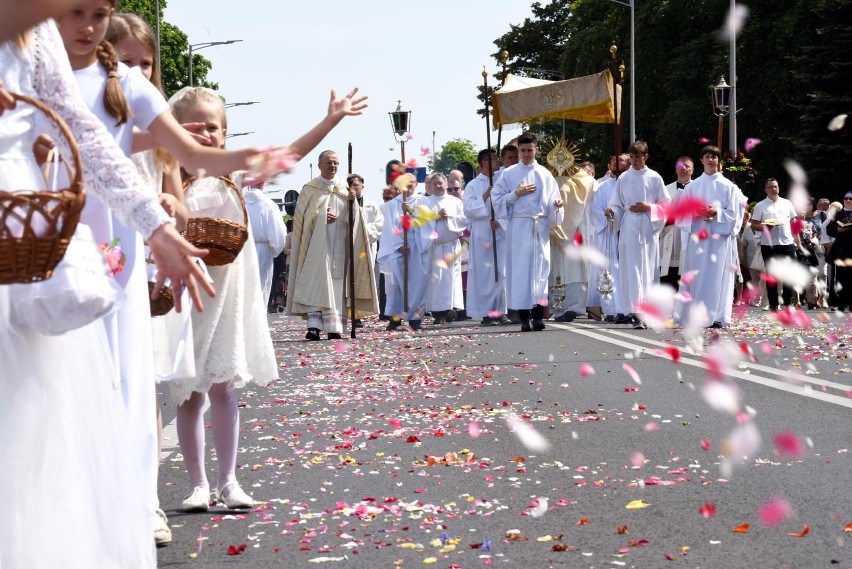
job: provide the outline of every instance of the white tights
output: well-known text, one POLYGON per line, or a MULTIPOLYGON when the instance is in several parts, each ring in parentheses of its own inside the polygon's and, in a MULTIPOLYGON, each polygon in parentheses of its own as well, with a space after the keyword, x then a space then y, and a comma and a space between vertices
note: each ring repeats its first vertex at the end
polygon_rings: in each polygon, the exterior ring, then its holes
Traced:
MULTIPOLYGON (((237 446, 239 431, 239 414, 233 381, 213 384, 208 392, 211 406, 211 421, 214 447, 216 452, 218 471, 218 488, 223 488, 228 484, 237 480, 235 475, 237 446)), ((190 398, 177 408, 177 429, 180 446, 192 488, 199 486, 209 488, 206 472, 205 461, 204 393, 193 392, 190 398)))

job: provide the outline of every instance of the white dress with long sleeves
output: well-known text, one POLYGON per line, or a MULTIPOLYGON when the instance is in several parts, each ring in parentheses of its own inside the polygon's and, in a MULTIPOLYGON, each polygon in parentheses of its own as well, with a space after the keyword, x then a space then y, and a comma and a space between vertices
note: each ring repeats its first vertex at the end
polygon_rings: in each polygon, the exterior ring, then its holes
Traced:
MULTIPOLYGON (((29 568, 144 568, 156 566, 151 520, 142 515, 147 496, 138 477, 138 450, 127 443, 127 412, 122 402, 119 377, 102 320, 57 336, 47 336, 9 323, 9 306, 24 287, 0 287, 0 470, 3 474, 4 514, 0 518, 0 566, 29 568), (55 514, 73 511, 74 522, 55 514)), ((53 21, 34 27, 23 50, 13 42, 0 43, 0 79, 8 90, 42 100, 68 122, 80 150, 89 199, 100 199, 126 223, 147 237, 167 220, 155 197, 136 184, 135 169, 82 99, 53 21)), ((0 116, 0 188, 29 189, 45 185, 29 150, 36 136, 34 109, 22 104, 0 116)), ((48 131, 66 157, 71 155, 59 130, 50 126, 48 131)))
MULTIPOLYGON (((411 320, 421 320, 425 314, 428 291, 430 232, 421 228, 411 228, 407 238, 409 251, 408 258, 408 312, 404 305, 404 289, 405 285, 404 256, 400 250, 404 242, 402 223, 403 215, 402 196, 398 196, 386 203, 384 227, 380 240, 377 260, 385 277, 387 299, 385 309, 385 315, 396 318, 411 320)), ((424 201, 425 197, 411 197, 406 199, 408 205, 415 208, 424 201)))
MULTIPOLYGON (((217 296, 212 299, 202 292, 204 311, 193 315, 192 321, 197 374, 195 378, 183 380, 177 378, 169 383, 171 400, 176 404, 184 403, 194 392, 207 393, 213 384, 233 381, 238 388, 251 381, 264 385, 278 377, 278 369, 261 291, 256 249, 249 224, 248 238, 239 254, 232 263, 220 266, 207 266, 217 296)), ((195 182, 186 189, 185 200, 191 217, 211 217, 228 219, 245 223, 244 215, 236 193, 216 178, 205 178, 195 182)))
POLYGON ((287 236, 287 230, 280 210, 276 204, 258 188, 247 188, 243 191, 245 199, 258 259, 261 291, 263 292, 264 311, 268 305, 274 276, 273 272, 275 258, 283 251, 287 236))
MULTIPOLYGON (((108 336, 120 371, 123 397, 131 418, 133 429, 129 443, 143 456, 141 468, 149 494, 148 514, 154 522, 159 503, 157 496, 157 479, 159 460, 156 422, 150 419, 156 414, 154 351, 152 337, 153 333, 142 235, 112 214, 101 199, 89 199, 80 219, 90 225, 98 243, 107 243, 117 238, 126 258, 124 269, 115 277, 126 293, 126 300, 119 310, 105 318, 108 336)), ((127 157, 132 153, 133 127, 145 131, 158 116, 169 111, 169 107, 162 94, 142 74, 139 68, 130 68, 120 63, 116 72, 130 111, 128 121, 120 125, 106 110, 103 96, 109 76, 103 65, 97 61, 90 66, 75 70, 74 74, 84 99, 92 111, 101 120, 127 157)), ((150 195, 156 196, 158 192, 150 185, 143 185, 150 195)))

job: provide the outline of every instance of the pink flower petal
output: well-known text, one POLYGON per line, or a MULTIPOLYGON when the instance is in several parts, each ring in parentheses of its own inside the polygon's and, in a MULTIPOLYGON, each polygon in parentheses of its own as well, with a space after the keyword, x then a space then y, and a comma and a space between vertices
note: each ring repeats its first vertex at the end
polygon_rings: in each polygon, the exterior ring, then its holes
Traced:
POLYGON ((761 140, 757 138, 747 138, 744 144, 744 149, 745 147, 746 152, 751 152, 757 145, 761 144, 761 140))
POLYGON ((801 457, 804 453, 804 446, 798 436, 792 432, 788 431, 782 431, 775 434, 773 441, 778 450, 787 455, 793 458, 801 457))
POLYGON ((468 426, 468 433, 472 438, 476 438, 480 436, 481 432, 480 428, 477 422, 471 421, 468 426))
POLYGON ((788 501, 782 498, 776 498, 764 504, 758 509, 758 518, 764 525, 771 526, 776 526, 787 520, 792 514, 792 508, 788 501))
POLYGON ((626 363, 622 363, 622 369, 626 371, 630 376, 634 382, 641 385, 642 381, 638 373, 631 366, 626 363))
POLYGON ((596 373, 593 367, 587 363, 582 363, 579 368, 579 372, 581 377, 585 378, 596 373))
POLYGON ((710 503, 704 503, 699 507, 699 512, 703 517, 708 518, 715 516, 716 512, 716 508, 714 504, 710 503))

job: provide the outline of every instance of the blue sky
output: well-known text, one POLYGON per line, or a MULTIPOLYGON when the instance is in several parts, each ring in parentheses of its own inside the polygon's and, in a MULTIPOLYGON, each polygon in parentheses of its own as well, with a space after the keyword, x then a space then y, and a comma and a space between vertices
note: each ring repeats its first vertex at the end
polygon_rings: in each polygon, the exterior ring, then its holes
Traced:
POLYGON ((476 97, 484 64, 492 74, 498 69, 490 54, 496 50, 494 40, 531 15, 529 0, 434 0, 430 2, 391 2, 383 0, 308 2, 257 0, 218 3, 196 0, 171 0, 163 16, 188 34, 190 43, 242 39, 241 43, 211 47, 199 52, 215 64, 208 78, 220 84, 220 93, 230 102, 261 101, 258 105, 229 108, 229 131, 255 133, 230 139, 229 147, 286 145, 316 123, 325 114, 330 88, 344 92, 356 85, 371 99, 364 116, 346 118, 315 152, 304 158, 296 170, 281 180, 283 189, 299 189, 311 177, 310 163, 317 176, 316 157, 321 149, 337 150, 345 168, 347 142, 353 142, 354 169, 366 177, 367 195, 379 201, 386 161, 399 157, 399 145, 394 141, 388 115, 401 99, 404 108, 412 111, 412 140, 406 144, 406 156, 426 165, 420 147, 432 148, 433 136, 437 150, 451 138, 470 138, 478 148, 486 145, 485 121, 475 113, 480 104, 476 97))

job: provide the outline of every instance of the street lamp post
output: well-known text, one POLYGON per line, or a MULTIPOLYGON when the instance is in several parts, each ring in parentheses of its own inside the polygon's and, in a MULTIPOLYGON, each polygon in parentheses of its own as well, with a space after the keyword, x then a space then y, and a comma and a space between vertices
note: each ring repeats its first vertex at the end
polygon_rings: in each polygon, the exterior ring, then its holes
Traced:
POLYGON ((189 44, 188 60, 189 68, 189 85, 190 87, 194 86, 193 79, 193 52, 210 47, 220 45, 227 45, 244 41, 242 40, 228 40, 226 41, 205 42, 194 44, 189 44))
POLYGON ((405 137, 406 133, 410 132, 411 115, 411 111, 404 111, 401 106, 401 101, 398 101, 398 105, 395 111, 388 113, 390 117, 393 132, 396 141, 400 143, 401 147, 401 161, 404 166, 405 163, 405 137))
POLYGON ((719 118, 718 125, 717 147, 722 149, 723 123, 724 116, 730 114, 731 104, 731 96, 732 88, 725 80, 723 75, 718 84, 710 87, 711 100, 714 114, 719 118))
POLYGON ((635 142, 636 138, 635 121, 635 0, 608 0, 610 1, 630 8, 630 94, 630 143, 635 142))

